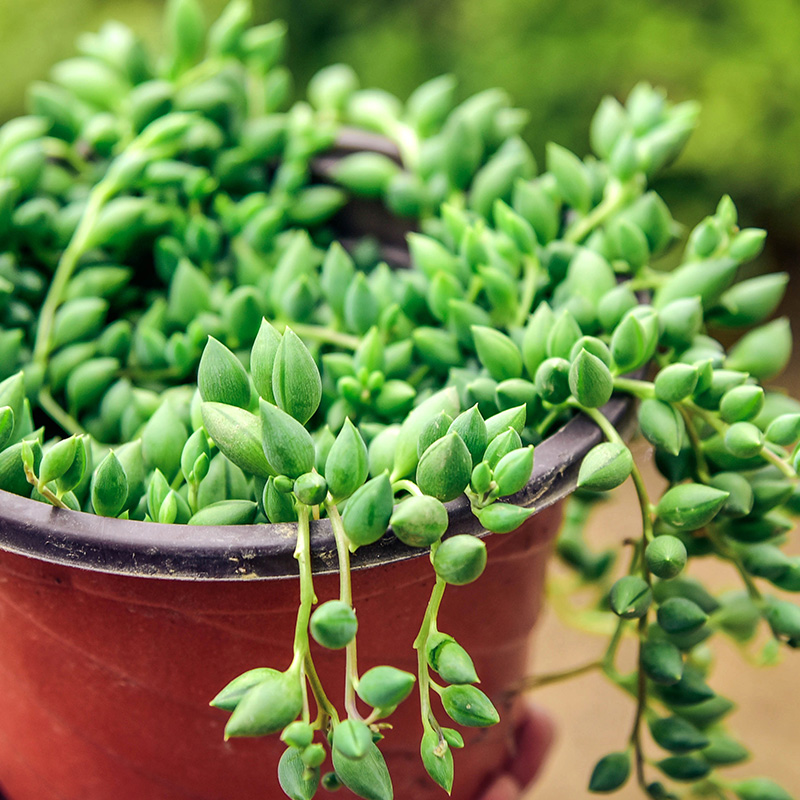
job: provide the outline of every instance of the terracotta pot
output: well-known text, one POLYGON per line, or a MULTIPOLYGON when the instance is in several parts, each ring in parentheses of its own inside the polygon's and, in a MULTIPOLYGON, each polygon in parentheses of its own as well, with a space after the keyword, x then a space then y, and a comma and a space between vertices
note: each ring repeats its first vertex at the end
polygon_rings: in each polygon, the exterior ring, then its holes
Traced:
MULTIPOLYGON (((208 702, 231 678, 254 666, 288 667, 299 592, 292 525, 192 527, 126 521, 61 510, 0 491, 0 786, 10 800, 275 800, 281 796, 275 767, 283 747, 276 737, 223 742, 226 713, 208 707, 208 702)), ((482 785, 513 756, 514 703, 508 690, 526 673, 531 634, 541 605, 545 565, 561 515, 560 501, 573 489, 581 459, 602 438, 596 426, 578 417, 537 447, 534 476, 514 501, 540 510, 513 535, 488 537, 489 565, 478 583, 447 589, 439 627, 457 637, 474 657, 483 688, 500 708, 502 723, 490 729, 464 731, 468 749, 456 753, 455 799, 474 800, 482 785)), ((416 672, 413 644, 434 579, 427 553, 405 547, 390 534, 375 545, 360 549, 353 559, 354 598, 360 624, 359 669, 386 663, 416 672)), ((445 796, 424 774, 418 754, 421 725, 414 696, 399 708, 383 745, 399 800, 426 800, 445 796)), ((402 266, 404 230, 368 204, 345 212, 339 221, 344 238, 378 231, 390 260, 402 266)), ((315 588, 320 601, 334 597, 338 589, 335 548, 329 522, 311 523, 315 588)), ((341 707, 344 655, 316 648, 315 658, 324 685, 341 707)), ((377 149, 396 156, 383 139, 347 136, 335 152, 315 164, 316 175, 323 180, 334 158, 352 150, 377 149)), ((482 535, 464 497, 449 504, 450 532, 482 535)), ((614 398, 603 411, 617 425, 631 409, 627 401, 614 398)))
MULTIPOLYGON (((9 800, 251 800, 281 797, 274 770, 282 748, 276 738, 222 742, 226 714, 206 706, 209 699, 234 676, 255 665, 288 666, 298 593, 290 525, 209 528, 130 522, 65 511, 0 491, 0 682, 0 782, 9 800)), ((540 606, 546 561, 560 517, 560 499, 572 489, 580 458, 601 439, 596 427, 578 417, 538 447, 534 477, 516 500, 541 508, 517 533, 488 537, 489 566, 478 583, 447 589, 440 626, 465 644, 475 658, 483 688, 500 707, 503 723, 489 730, 467 731, 468 749, 456 755, 455 798, 472 800, 483 782, 512 757, 511 725, 514 717, 506 692, 526 671, 530 637, 540 606)), ((432 571, 426 555, 406 548, 389 534, 380 544, 360 550, 354 559, 354 594, 360 622, 360 668, 388 663, 414 671, 413 641, 432 585, 432 571)), ((417 753, 421 731, 415 699, 410 698, 396 713, 384 746, 399 798, 437 798, 443 795, 424 775, 417 753)), ((324 521, 312 525, 317 594, 322 601, 337 592, 331 527, 324 521)), ((326 688, 342 683, 343 656, 319 649, 315 656, 326 688)), ((478 532, 465 501, 450 503, 451 532, 478 532)), ((616 423, 624 416, 628 404, 615 398, 605 410, 616 423)))

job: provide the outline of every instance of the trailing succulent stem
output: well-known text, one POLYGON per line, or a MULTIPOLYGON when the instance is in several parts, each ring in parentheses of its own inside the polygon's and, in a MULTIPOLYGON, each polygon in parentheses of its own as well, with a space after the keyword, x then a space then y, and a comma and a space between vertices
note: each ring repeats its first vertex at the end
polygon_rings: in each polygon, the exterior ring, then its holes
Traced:
POLYGON ((249 2, 236 0, 209 26, 195 0, 169 0, 165 55, 154 59, 133 33, 118 24, 81 39, 81 55, 53 68, 53 82, 32 87, 30 114, 0 129, 0 488, 59 507, 123 519, 195 525, 295 524, 300 594, 295 636, 285 669, 257 666, 234 679, 212 702, 229 713, 226 737, 279 734, 287 746, 277 772, 287 797, 303 800, 343 784, 361 797, 388 800, 394 791, 379 745, 387 719, 418 683, 422 722, 421 759, 432 780, 449 793, 455 776, 453 751, 464 744, 455 726, 493 726, 499 718, 466 649, 437 623, 443 592, 478 580, 488 561, 482 538, 448 534, 448 502, 465 496, 482 529, 498 534, 512 533, 531 516, 529 488, 536 445, 576 414, 594 421, 606 438, 584 457, 558 544, 558 554, 577 573, 573 585, 596 587, 596 606, 576 613, 578 623, 611 634, 602 659, 521 683, 527 689, 598 670, 636 702, 628 740, 597 763, 589 789, 610 793, 634 776, 646 797, 667 800, 685 783, 708 796, 784 800, 789 795, 765 778, 728 782, 719 772, 747 755, 722 725, 733 704, 710 688, 708 638, 722 632, 767 664, 781 646, 800 647, 800 610, 783 593, 800 592, 800 559, 781 550, 799 509, 800 403, 764 385, 786 368, 792 343, 787 319, 772 319, 786 287, 786 274, 740 279, 740 267, 760 255, 765 231, 741 227, 729 196, 690 232, 675 270, 664 272, 658 259, 678 242, 681 229, 648 181, 679 154, 697 120, 694 103, 670 104, 659 90, 640 83, 623 103, 606 97, 590 125, 593 155, 583 158, 550 143, 542 170, 520 135, 526 116, 495 89, 459 101, 451 76, 428 81, 403 102, 381 91, 362 89, 353 70, 338 64, 314 75, 305 98, 291 104, 282 22, 251 26, 249 2), (434 587, 416 640, 417 676, 384 664, 358 672, 358 617, 350 577, 351 554, 386 537, 430 553, 434 587), (584 536, 593 505, 631 477, 642 519, 624 574, 614 574, 615 552, 595 552, 584 536), (666 488, 652 498, 625 442, 602 410, 614 393, 638 401, 638 428, 652 447, 666 488), (350 235, 337 211, 359 196, 408 221, 407 253, 350 235), (340 577, 339 596, 316 605, 309 534, 314 525, 332 526, 340 577), (729 563, 743 590, 715 597, 687 572, 705 555, 729 563), (315 666, 321 648, 345 650, 344 708, 333 704, 315 666), (389 143, 331 160, 330 149, 352 127, 384 135, 389 143), (639 651, 631 673, 620 671, 617 652, 628 636, 639 651), (718 331, 748 329, 727 351, 718 331), (667 756, 650 757, 644 727, 667 756))
MULTIPOLYGON (((335 770, 325 780, 342 783, 363 796, 391 797, 391 781, 377 745, 381 723, 412 692, 415 676, 390 666, 376 666, 361 675, 357 665, 357 622, 350 576, 350 553, 379 540, 391 524, 396 536, 411 547, 430 547, 436 581, 415 647, 418 651, 418 674, 424 734, 421 746, 422 761, 434 780, 449 791, 453 781, 453 760, 449 748, 463 745, 459 734, 438 724, 431 703, 431 690, 440 695, 445 713, 462 725, 487 726, 499 720, 490 699, 471 684, 478 680, 470 656, 452 637, 439 633, 436 620, 446 583, 461 585, 477 580, 486 565, 486 545, 470 535, 456 535, 442 541, 449 520, 442 502, 464 492, 471 478, 473 459, 481 457, 489 442, 487 423, 475 408, 451 418, 447 431, 441 427, 443 408, 454 408, 455 398, 446 392, 432 395, 402 426, 395 447, 408 446, 411 467, 400 474, 415 472, 415 477, 389 481, 389 465, 370 478, 369 452, 360 432, 347 417, 337 436, 314 439, 302 423, 315 416, 322 396, 322 380, 313 356, 289 326, 280 335, 264 320, 249 361, 253 383, 259 390, 260 436, 256 442, 241 439, 241 428, 230 423, 259 417, 223 400, 238 396, 243 405, 254 406, 242 367, 222 345, 212 339, 201 359, 198 378, 204 426, 184 446, 184 471, 191 486, 198 463, 204 465, 208 436, 231 463, 264 472, 262 505, 266 516, 274 521, 297 518, 296 554, 300 575, 300 600, 291 665, 285 673, 262 667, 239 675, 212 703, 232 714, 225 731, 227 736, 251 736, 279 732, 289 747, 278 774, 289 797, 297 786, 317 786, 327 741, 335 770), (325 512, 332 529, 339 561, 340 596, 316 607, 311 567, 310 517, 320 518, 325 512), (331 704, 314 667, 311 639, 324 648, 346 650, 344 708, 341 712, 331 704), (442 687, 430 680, 431 669, 450 685, 442 687), (295 702, 275 701, 279 689, 295 702), (359 710, 358 699, 372 709, 366 716, 359 710), (311 696, 318 711, 312 723, 311 696)), ((532 468, 531 449, 513 446, 497 465, 497 478, 509 490, 527 482, 532 468), (522 457, 519 465, 507 458, 517 453, 522 457)), ((492 507, 493 500, 485 497, 480 509, 492 507)), ((489 486, 499 486, 489 469, 489 486)), ((505 428, 499 419, 495 437, 505 428)))

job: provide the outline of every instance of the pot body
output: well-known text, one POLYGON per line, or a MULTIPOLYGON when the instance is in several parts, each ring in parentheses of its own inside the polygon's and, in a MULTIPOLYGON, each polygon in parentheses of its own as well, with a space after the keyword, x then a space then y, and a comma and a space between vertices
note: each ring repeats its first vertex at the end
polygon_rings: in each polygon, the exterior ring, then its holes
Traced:
MULTIPOLYGON (((0 763, 0 783, 9 800, 262 800, 282 797, 275 769, 284 747, 277 737, 223 742, 226 713, 208 707, 208 701, 233 677, 254 666, 288 667, 299 591, 297 579, 224 581, 156 579, 83 570, 0 551, 0 763)), ((512 757, 515 708, 505 691, 526 672, 531 633, 540 609, 546 561, 561 516, 560 503, 537 514, 513 535, 488 537, 489 561, 482 579, 465 587, 448 587, 440 616, 440 629, 455 636, 473 656, 485 691, 496 702, 503 721, 490 729, 463 729, 468 749, 455 752, 456 776, 453 798, 473 800, 485 782, 512 757)), ((416 673, 413 644, 433 583, 430 561, 424 556, 353 572, 354 602, 359 617, 359 670, 387 663, 416 673)), ((418 752, 421 727, 417 697, 413 694, 392 716, 394 726, 382 744, 399 800, 445 797, 424 773, 418 752)), ((345 654, 316 648, 315 659, 325 689, 341 703, 345 654)), ((320 601, 334 597, 339 589, 336 575, 317 575, 314 586, 320 601)))

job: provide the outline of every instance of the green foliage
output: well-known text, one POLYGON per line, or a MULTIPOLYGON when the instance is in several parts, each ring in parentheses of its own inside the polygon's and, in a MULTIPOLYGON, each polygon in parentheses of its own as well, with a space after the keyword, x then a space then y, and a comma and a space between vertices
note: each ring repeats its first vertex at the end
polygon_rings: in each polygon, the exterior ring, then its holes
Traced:
POLYGON ((499 723, 499 715, 490 700, 482 691, 471 685, 452 685, 445 688, 441 693, 442 702, 446 712, 456 723, 469 727, 487 727, 499 723))
POLYGON ((591 792, 602 793, 612 792, 620 788, 626 783, 630 773, 630 758, 628 754, 620 752, 604 756, 594 767, 588 787, 591 792))
POLYGON ((438 576, 446 582, 455 585, 464 585, 478 579, 485 568, 487 561, 486 547, 482 541, 468 534, 459 534, 444 541, 434 554, 433 564, 438 576))
POLYGON ((412 692, 416 678, 412 674, 389 666, 378 666, 369 670, 361 676, 357 689, 358 695, 363 701, 376 708, 392 708, 398 705, 412 692))
POLYGON ((298 673, 289 672, 283 673, 272 670, 261 675, 259 681, 245 692, 238 701, 225 729, 226 738, 245 736, 260 736, 280 731, 294 720, 302 711, 302 697, 298 673))
MULTIPOLYGON (((0 127, 0 487, 66 509, 177 525, 291 524, 300 579, 298 618, 289 669, 258 668, 234 680, 212 703, 230 713, 226 736, 281 735, 289 747, 277 768, 286 795, 309 799, 320 784, 377 800, 392 797, 391 780, 377 744, 382 724, 418 682, 423 711, 422 762, 433 780, 449 792, 454 776, 452 750, 464 741, 436 720, 431 690, 458 724, 483 727, 499 720, 466 649, 436 627, 445 586, 478 580, 488 561, 482 537, 447 534, 448 503, 461 501, 487 532, 511 533, 532 515, 534 448, 573 415, 583 415, 604 434, 576 471, 578 488, 558 550, 617 628, 599 669, 638 700, 630 749, 603 757, 589 780, 592 792, 613 791, 627 781, 634 758, 652 798, 669 798, 671 790, 648 775, 655 768, 679 783, 704 781, 712 767, 743 759, 744 748, 717 728, 732 706, 711 689, 704 641, 717 631, 747 645, 762 624, 790 648, 800 646, 798 607, 771 592, 800 590, 797 562, 780 549, 796 508, 800 406, 759 385, 786 367, 791 341, 786 319, 771 320, 785 289, 786 275, 750 277, 740 268, 763 250, 764 230, 740 227, 730 196, 691 230, 671 273, 653 265, 679 239, 679 224, 649 183, 681 151, 698 118, 694 103, 670 104, 661 91, 639 83, 624 102, 606 97, 590 125, 591 157, 574 142, 546 145, 541 169, 520 134, 527 115, 494 89, 462 100, 453 77, 430 80, 403 102, 386 91, 361 89, 356 72, 340 63, 322 70, 308 82, 307 101, 292 103, 282 22, 253 26, 248 2, 234 0, 210 26, 195 0, 168 3, 165 56, 157 59, 127 27, 113 24, 80 39, 79 51, 29 91, 30 115, 0 127), (385 665, 359 674, 349 553, 380 542, 390 527, 405 545, 430 549, 436 582, 415 646, 423 655, 417 677, 385 665), (629 543, 628 573, 611 576, 613 554, 593 552, 581 530, 591 505, 631 476, 640 508, 642 535, 629 543), (628 448, 600 410, 616 393, 639 398, 638 423, 668 484, 652 499, 628 448), (399 249, 349 231, 341 207, 361 197, 408 220, 408 269, 396 269, 399 249), (332 533, 340 575, 340 596, 315 607, 311 527, 332 533), (681 572, 709 553, 735 564, 748 591, 715 598, 681 572), (321 646, 346 649, 346 714, 337 711, 320 689, 310 637, 321 646), (330 156, 345 128, 365 128, 390 140, 342 158, 330 156), (640 653, 629 676, 616 666, 617 647, 635 631, 640 653), (639 733, 645 721, 669 756, 653 762, 639 733), (751 327, 727 350, 715 337, 719 327, 751 327), (364 722, 355 711, 356 695, 375 709, 364 722), (652 362, 653 380, 629 374, 652 362), (328 746, 335 772, 320 776, 328 746), (322 713, 312 723, 306 694, 322 713)), ((759 779, 735 786, 741 798, 781 796, 759 779)))
POLYGON ((621 578, 612 586, 609 598, 609 603, 615 614, 624 619, 633 619, 642 617, 646 615, 652 601, 652 592, 646 581, 638 576, 629 575, 621 578))
POLYGON ((449 794, 452 788, 454 777, 454 766, 452 753, 448 742, 442 738, 432 728, 426 728, 421 741, 420 751, 424 766, 431 778, 449 794))
POLYGON ((330 600, 318 607, 311 616, 310 625, 310 631, 315 640, 325 647, 332 649, 342 649, 355 637, 358 625, 354 611, 350 606, 338 600, 330 600))

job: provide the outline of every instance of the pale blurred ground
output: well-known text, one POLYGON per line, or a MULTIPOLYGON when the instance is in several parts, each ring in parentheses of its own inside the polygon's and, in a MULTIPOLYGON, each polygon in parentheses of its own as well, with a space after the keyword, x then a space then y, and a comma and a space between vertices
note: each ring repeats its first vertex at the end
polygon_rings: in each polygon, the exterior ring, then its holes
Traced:
MULTIPOLYGON (((770 776, 793 795, 800 795, 800 651, 785 651, 781 665, 761 669, 748 664, 737 649, 717 635, 713 645, 718 658, 709 682, 714 689, 738 703, 738 709, 728 717, 732 731, 754 755, 745 765, 720 770, 721 775, 732 778, 770 776)), ((634 716, 634 703, 600 675, 595 673, 542 688, 530 695, 554 716, 557 726, 557 740, 537 786, 526 793, 524 800, 573 800, 599 796, 588 793, 588 780, 596 760, 611 751, 625 749, 634 716)), ((535 644, 534 662, 537 673, 547 673, 590 662, 603 654, 607 640, 566 628, 548 605, 535 644)), ((635 496, 629 481, 613 501, 599 510, 591 524, 590 541, 605 545, 641 534, 635 496)), ((787 387, 795 397, 800 396, 800 324, 795 317, 800 299, 800 276, 794 276, 792 295, 785 303, 784 313, 794 313, 795 352, 791 366, 775 383, 787 387)), ((691 573, 704 578, 720 588, 741 589, 734 571, 728 565, 703 563, 691 573)), ((634 448, 634 457, 644 470, 651 492, 657 489, 660 479, 649 457, 648 447, 640 441, 634 448)), ((618 800, 641 800, 642 794, 632 780, 624 790, 611 796, 618 800)), ((647 752, 658 759, 667 755, 651 742, 647 752)), ((795 532, 791 550, 800 554, 800 536, 795 532)), ((658 771, 652 768, 653 779, 658 779, 658 771)))

